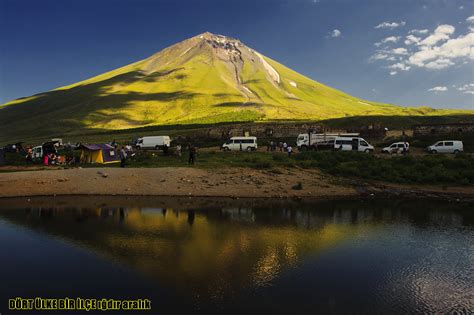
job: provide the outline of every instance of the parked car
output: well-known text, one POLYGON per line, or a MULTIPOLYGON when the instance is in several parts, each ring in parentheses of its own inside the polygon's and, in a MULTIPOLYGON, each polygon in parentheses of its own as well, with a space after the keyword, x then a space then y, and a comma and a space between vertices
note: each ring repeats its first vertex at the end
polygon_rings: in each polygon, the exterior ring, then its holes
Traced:
POLYGON ((397 153, 402 153, 405 146, 406 146, 406 150, 408 153, 409 149, 409 143, 407 142, 396 142, 387 147, 383 148, 381 152, 384 153, 390 154, 397 153))
POLYGON ((24 152, 23 143, 24 142, 17 142, 19 143, 11 144, 7 144, 3 149, 4 152, 13 153, 19 152, 22 153, 24 152))
POLYGON ((170 146, 171 140, 169 136, 145 136, 147 137, 137 138, 135 146, 137 150, 144 149, 155 149, 157 150, 162 149, 166 146, 168 149, 170 146))
POLYGON ((336 137, 334 144, 334 150, 345 151, 351 151, 364 152, 369 153, 374 151, 374 147, 371 145, 364 139, 360 137, 336 137))
POLYGON ((427 147, 427 151, 433 154, 440 153, 448 153, 457 154, 461 152, 463 152, 463 143, 462 141, 454 140, 445 140, 443 141, 439 141, 432 145, 427 147))
POLYGON ((255 137, 231 137, 228 141, 221 146, 221 149, 225 151, 255 151, 257 148, 257 138, 255 137))
POLYGON ((42 159, 45 154, 53 153, 57 155, 58 153, 58 149, 61 147, 60 142, 55 139, 52 140, 47 142, 46 142, 39 146, 36 146, 32 148, 32 159, 34 160, 38 160, 42 159))

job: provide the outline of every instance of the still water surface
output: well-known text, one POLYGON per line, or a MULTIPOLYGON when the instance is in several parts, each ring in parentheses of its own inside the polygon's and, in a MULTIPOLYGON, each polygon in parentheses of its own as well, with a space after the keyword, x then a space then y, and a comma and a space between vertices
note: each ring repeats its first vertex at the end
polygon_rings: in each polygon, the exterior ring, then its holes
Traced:
POLYGON ((333 201, 314 203, 239 204, 189 201, 185 203, 161 202, 135 203, 130 199, 121 206, 79 201, 50 205, 44 203, 28 206, 12 204, 0 207, 0 313, 7 314, 7 299, 14 297, 68 297, 132 299, 147 298, 152 300, 152 314, 166 314, 187 311, 207 313, 236 311, 245 312, 305 314, 310 313, 445 313, 454 312, 469 313, 474 311, 474 210, 472 204, 400 200, 378 201, 333 201))

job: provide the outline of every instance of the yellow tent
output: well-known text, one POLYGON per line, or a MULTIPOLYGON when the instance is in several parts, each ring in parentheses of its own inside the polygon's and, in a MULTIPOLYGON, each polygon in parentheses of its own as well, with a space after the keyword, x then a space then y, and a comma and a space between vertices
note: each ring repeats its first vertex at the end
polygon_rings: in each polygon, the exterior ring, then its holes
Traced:
POLYGON ((102 164, 119 162, 120 159, 114 147, 107 144, 83 144, 78 149, 82 150, 80 159, 81 163, 95 163, 102 164))

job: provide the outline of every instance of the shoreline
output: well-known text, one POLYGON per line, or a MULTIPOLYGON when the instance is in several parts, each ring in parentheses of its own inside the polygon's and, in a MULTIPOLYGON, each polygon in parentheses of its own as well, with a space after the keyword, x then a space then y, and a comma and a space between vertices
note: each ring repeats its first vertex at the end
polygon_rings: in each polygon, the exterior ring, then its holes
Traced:
POLYGON ((164 197, 185 198, 189 197, 208 198, 279 200, 320 200, 382 198, 424 198, 463 201, 474 201, 474 188, 469 186, 425 186, 405 185, 382 182, 372 182, 335 178, 314 169, 287 168, 279 169, 277 173, 267 170, 260 170, 245 168, 224 168, 216 172, 212 170, 184 167, 165 167, 161 168, 83 168, 47 170, 32 170, 16 172, 2 172, 0 178, 0 200, 11 198, 46 197, 112 196, 119 197, 164 197))

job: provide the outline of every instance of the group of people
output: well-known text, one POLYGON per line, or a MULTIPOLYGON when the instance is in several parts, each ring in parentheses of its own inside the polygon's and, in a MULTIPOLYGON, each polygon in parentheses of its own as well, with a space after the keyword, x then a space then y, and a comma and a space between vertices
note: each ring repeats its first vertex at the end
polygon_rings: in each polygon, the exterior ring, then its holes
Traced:
MULTIPOLYGON (((120 167, 124 168, 125 167, 127 158, 134 156, 135 154, 131 145, 124 145, 126 146, 122 146, 119 152, 120 162, 120 167)), ((188 146, 189 151, 188 164, 193 165, 194 165, 196 158, 197 153, 197 149, 195 146, 189 145, 188 146)), ((182 155, 182 146, 178 144, 175 148, 174 154, 179 157, 183 156, 182 155)), ((163 148, 163 152, 165 156, 168 155, 168 148, 169 147, 165 146, 163 148)), ((112 144, 115 148, 118 146, 114 139, 113 143, 112 144)))
POLYGON ((293 149, 291 145, 285 142, 281 142, 269 141, 267 144, 267 151, 276 151, 278 146, 280 152, 287 152, 288 156, 291 156, 293 149))
MULTIPOLYGON (((120 163, 120 167, 124 168, 125 166, 126 160, 128 157, 132 157, 135 156, 132 145, 131 144, 127 144, 127 145, 121 147, 120 152, 119 150, 120 163)), ((111 144, 117 151, 118 145, 118 144, 114 139, 111 143, 111 144)))
POLYGON ((43 163, 45 166, 52 165, 57 165, 59 162, 59 157, 56 153, 52 152, 48 153, 43 155, 43 163))
MULTIPOLYGON (((41 160, 44 166, 57 165, 61 163, 61 156, 60 156, 55 152, 49 151, 51 152, 45 152, 41 158, 41 160)), ((31 147, 27 147, 26 150, 26 154, 25 158, 27 163, 33 163, 34 158, 33 157, 33 151, 31 147)))

